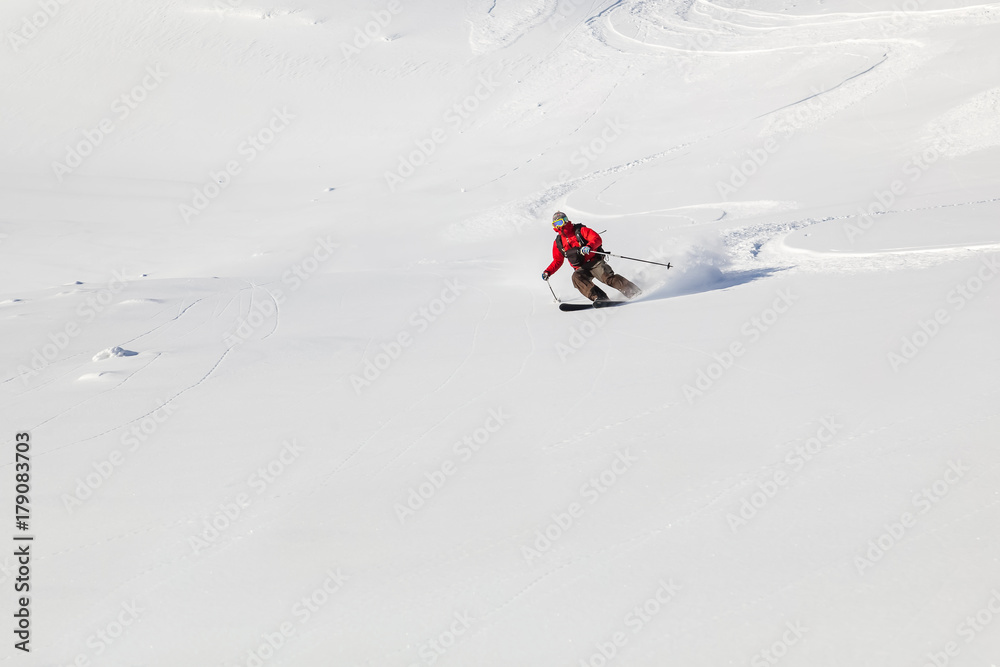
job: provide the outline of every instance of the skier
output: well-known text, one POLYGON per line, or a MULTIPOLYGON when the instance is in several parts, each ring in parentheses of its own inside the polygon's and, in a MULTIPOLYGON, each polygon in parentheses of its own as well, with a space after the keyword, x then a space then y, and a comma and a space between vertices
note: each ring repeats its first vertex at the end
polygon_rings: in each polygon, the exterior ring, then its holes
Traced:
POLYGON ((629 280, 615 273, 602 256, 593 251, 603 252, 601 237, 594 231, 581 224, 577 225, 569 221, 565 213, 558 211, 553 215, 552 225, 557 234, 553 247, 553 261, 543 273, 542 278, 546 280, 562 266, 564 259, 568 260, 570 264, 575 270, 572 276, 573 285, 590 301, 608 300, 606 293, 593 282, 594 278, 622 292, 628 300, 641 294, 641 290, 629 280))

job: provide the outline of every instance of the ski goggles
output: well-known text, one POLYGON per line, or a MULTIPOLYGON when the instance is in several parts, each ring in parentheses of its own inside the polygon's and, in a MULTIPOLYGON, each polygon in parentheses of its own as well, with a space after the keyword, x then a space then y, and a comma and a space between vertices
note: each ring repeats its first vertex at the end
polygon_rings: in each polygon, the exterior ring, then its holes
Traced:
POLYGON ((566 217, 562 217, 552 221, 552 226, 555 228, 559 228, 568 223, 568 219, 566 217))

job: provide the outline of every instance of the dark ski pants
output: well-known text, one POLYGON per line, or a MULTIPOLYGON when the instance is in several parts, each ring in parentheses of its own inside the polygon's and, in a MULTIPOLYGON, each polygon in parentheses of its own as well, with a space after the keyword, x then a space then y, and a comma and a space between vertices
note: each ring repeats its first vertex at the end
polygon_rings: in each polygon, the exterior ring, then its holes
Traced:
POLYGON ((600 260, 598 263, 588 269, 582 268, 575 270, 572 276, 572 281, 574 285, 584 296, 592 301, 608 298, 605 292, 592 282, 595 278, 601 282, 620 291, 627 299, 631 299, 640 294, 641 290, 634 284, 622 276, 615 274, 613 270, 604 260, 600 260))

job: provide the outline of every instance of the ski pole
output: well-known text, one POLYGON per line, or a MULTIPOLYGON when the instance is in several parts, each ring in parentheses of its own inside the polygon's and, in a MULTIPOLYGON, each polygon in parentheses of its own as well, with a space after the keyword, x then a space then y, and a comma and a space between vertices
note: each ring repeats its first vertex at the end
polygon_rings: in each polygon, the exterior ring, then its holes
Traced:
POLYGON ((560 301, 556 295, 553 288, 552 288, 550 283, 546 279, 546 284, 548 285, 556 303, 561 303, 560 301))
POLYGON ((600 251, 592 250, 592 252, 596 254, 608 256, 642 262, 661 266, 665 266, 667 268, 673 268, 671 263, 664 264, 657 262, 624 256, 614 254, 600 251))

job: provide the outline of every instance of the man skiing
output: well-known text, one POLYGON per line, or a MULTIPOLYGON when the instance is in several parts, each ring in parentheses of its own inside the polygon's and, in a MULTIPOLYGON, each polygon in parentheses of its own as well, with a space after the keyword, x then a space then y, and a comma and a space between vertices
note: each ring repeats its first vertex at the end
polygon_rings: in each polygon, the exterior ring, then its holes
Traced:
POLYGON ((603 256, 595 252, 603 252, 601 236, 594 231, 581 224, 577 225, 569 221, 565 213, 558 211, 553 215, 552 225, 557 234, 553 247, 553 261, 543 273, 542 277, 545 281, 562 266, 565 258, 575 270, 572 276, 572 283, 584 296, 592 301, 608 300, 606 293, 592 282, 595 278, 623 293, 628 300, 641 294, 641 290, 629 280, 615 273, 605 261, 603 256))

